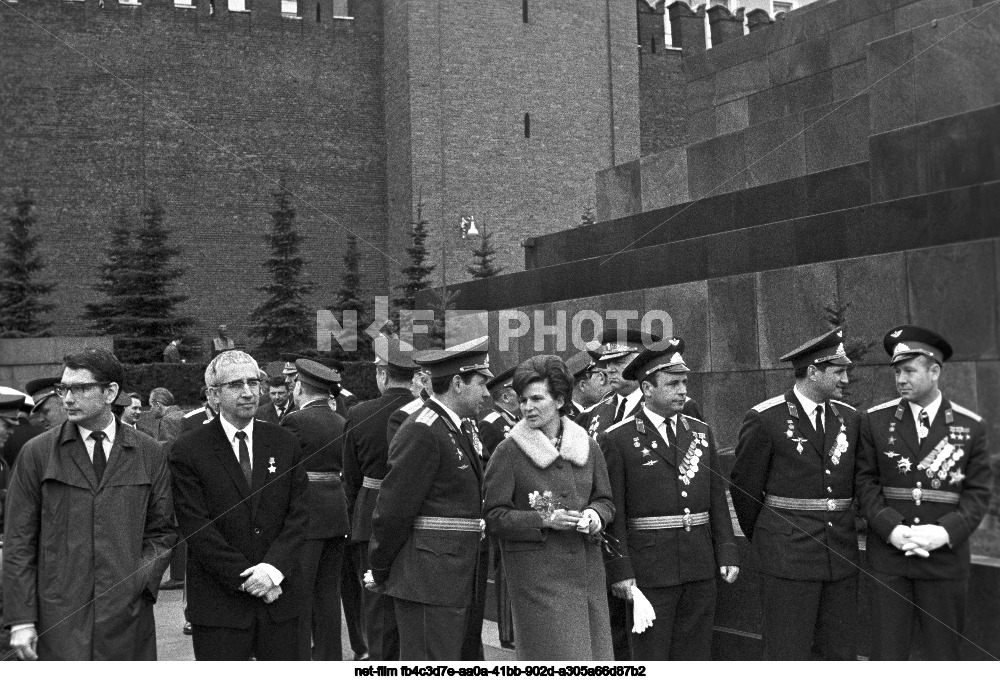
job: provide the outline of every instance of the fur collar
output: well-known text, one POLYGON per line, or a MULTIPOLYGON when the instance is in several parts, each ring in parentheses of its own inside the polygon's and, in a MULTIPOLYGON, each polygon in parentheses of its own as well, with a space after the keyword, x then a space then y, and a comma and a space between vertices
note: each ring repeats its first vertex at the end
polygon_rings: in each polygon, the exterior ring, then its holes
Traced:
POLYGON ((578 467, 585 465, 589 455, 590 437, 583 428, 564 416, 562 419, 563 433, 561 448, 558 452, 551 442, 540 430, 529 427, 522 419, 511 429, 509 436, 538 468, 548 468, 559 456, 578 467))

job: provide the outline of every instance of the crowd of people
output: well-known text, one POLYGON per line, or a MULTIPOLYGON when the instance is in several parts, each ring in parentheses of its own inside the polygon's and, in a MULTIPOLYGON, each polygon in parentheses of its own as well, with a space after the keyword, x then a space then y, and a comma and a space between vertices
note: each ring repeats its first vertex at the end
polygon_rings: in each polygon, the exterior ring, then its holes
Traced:
POLYGON ((147 412, 138 393, 126 393, 122 366, 108 350, 90 349, 66 356, 61 375, 27 384, 24 393, 0 395, 0 444, 13 444, 0 473, 5 489, 2 623, 10 632, 10 655, 22 659, 156 659, 154 607, 160 587, 182 584, 196 660, 341 660, 341 602, 356 660, 482 660, 487 577, 494 575, 500 640, 522 660, 711 660, 717 594, 741 574, 737 534, 746 535, 759 573, 766 659, 857 659, 859 577, 858 518, 865 519, 872 603, 871 658, 906 660, 916 639, 922 659, 959 659, 970 568, 969 538, 987 512, 992 483, 984 420, 943 395, 938 384, 952 347, 935 331, 899 325, 883 338, 900 397, 862 411, 842 400, 850 364, 840 327, 781 356, 794 369, 794 385, 745 414, 730 475, 723 472, 712 427, 689 392, 684 340, 611 330, 600 337, 600 346, 567 358, 539 354, 494 374, 484 341, 445 350, 416 351, 397 339, 381 337, 375 344, 378 398, 360 402, 341 386, 340 367, 302 358, 269 377, 249 354, 222 343, 206 369, 203 406, 185 414, 167 389, 152 389, 147 412))

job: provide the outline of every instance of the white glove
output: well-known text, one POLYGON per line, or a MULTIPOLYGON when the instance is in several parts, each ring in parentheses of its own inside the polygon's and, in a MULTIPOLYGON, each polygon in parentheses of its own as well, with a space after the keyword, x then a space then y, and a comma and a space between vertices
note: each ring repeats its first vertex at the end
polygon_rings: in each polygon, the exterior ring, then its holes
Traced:
POLYGON ((36 652, 37 638, 36 630, 33 624, 12 631, 10 641, 10 647, 15 650, 17 658, 21 660, 39 660, 36 652))
POLYGON ((647 628, 651 627, 656 617, 653 607, 637 586, 633 585, 631 591, 633 606, 633 633, 643 633, 647 628))

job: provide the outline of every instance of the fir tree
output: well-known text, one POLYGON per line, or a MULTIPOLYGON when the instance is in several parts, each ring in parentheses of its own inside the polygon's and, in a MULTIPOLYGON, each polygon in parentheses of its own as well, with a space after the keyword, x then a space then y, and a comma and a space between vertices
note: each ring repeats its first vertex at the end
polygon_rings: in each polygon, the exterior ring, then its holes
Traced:
POLYGON ((404 310, 414 310, 416 302, 416 293, 429 287, 429 278, 435 269, 434 265, 427 264, 428 255, 426 243, 429 234, 428 229, 428 222, 423 218, 422 213, 423 204, 422 199, 418 199, 416 219, 411 222, 411 243, 406 249, 411 263, 400 270, 405 278, 405 283, 396 287, 402 294, 393 300, 394 307, 393 322, 399 331, 399 311, 404 310))
POLYGON ((261 339, 259 349, 263 359, 273 359, 284 351, 295 351, 315 344, 315 320, 304 298, 314 290, 313 282, 303 279, 305 261, 298 255, 303 238, 295 229, 296 212, 292 202, 292 195, 282 181, 278 189, 272 194, 278 207, 271 213, 273 220, 272 231, 263 238, 271 249, 271 255, 264 264, 272 276, 272 283, 257 288, 268 295, 266 300, 250 314, 251 334, 261 339))
POLYGON ((165 211, 153 193, 141 211, 141 226, 134 230, 129 216, 124 210, 118 215, 117 223, 110 228, 111 242, 106 250, 99 280, 94 288, 104 296, 100 302, 86 305, 85 318, 92 320, 93 329, 113 337, 116 354, 124 363, 143 363, 160 361, 164 347, 172 340, 183 335, 192 322, 191 318, 178 314, 176 307, 188 298, 173 292, 174 283, 183 275, 183 268, 172 266, 172 260, 180 254, 180 250, 169 245, 170 233, 164 222, 165 211))
POLYGON ((350 233, 347 237, 347 245, 343 258, 344 267, 341 277, 341 285, 336 294, 336 301, 331 310, 343 326, 345 312, 352 310, 357 314, 357 357, 347 357, 349 353, 342 351, 333 353, 340 355, 346 355, 342 358, 371 358, 371 338, 365 331, 368 324, 362 297, 360 269, 360 253, 358 249, 356 236, 350 233))
POLYGON ((596 213, 594 207, 588 204, 585 207, 579 222, 576 226, 579 227, 597 224, 596 213))
POLYGON ((51 323, 40 318, 55 306, 44 302, 40 300, 51 292, 54 286, 36 281, 34 276, 43 269, 45 264, 42 258, 35 253, 39 238, 31 234, 31 229, 35 222, 33 211, 35 202, 26 188, 15 200, 13 212, 7 217, 11 228, 4 236, 4 255, 0 262, 0 337, 15 338, 47 336, 51 323))
POLYGON ((497 252, 491 242, 493 234, 488 232, 484 224, 480 232, 480 239, 477 247, 474 247, 471 252, 474 258, 474 264, 466 267, 467 272, 475 279, 486 279, 497 275, 503 271, 504 267, 494 264, 495 257, 497 252))
MULTIPOLYGON (((831 328, 841 327, 845 329, 844 335, 848 338, 845 343, 845 353, 852 362, 848 369, 850 374, 858 363, 877 343, 873 341, 866 341, 860 338, 852 338, 847 332, 847 312, 852 305, 850 302, 842 303, 839 297, 834 297, 824 309, 826 321, 830 324, 831 328)), ((860 406, 850 395, 852 385, 850 382, 844 390, 844 400, 853 405, 860 406)))

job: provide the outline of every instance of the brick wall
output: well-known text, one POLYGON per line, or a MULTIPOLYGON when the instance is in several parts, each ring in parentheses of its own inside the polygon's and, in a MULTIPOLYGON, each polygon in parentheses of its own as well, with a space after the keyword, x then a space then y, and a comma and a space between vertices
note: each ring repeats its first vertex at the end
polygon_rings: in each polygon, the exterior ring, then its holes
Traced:
POLYGON ((88 332, 78 315, 83 303, 96 299, 90 288, 107 236, 107 226, 120 205, 137 211, 145 184, 157 190, 188 269, 179 291, 191 297, 183 310, 199 319, 198 333, 210 335, 218 323, 228 323, 238 339, 245 335, 247 314, 263 297, 252 288, 265 280, 263 235, 271 226, 273 181, 284 171, 297 198, 298 226, 306 241, 309 277, 319 285, 310 303, 327 307, 338 284, 346 228, 360 235, 366 287, 381 290, 384 286, 386 168, 383 101, 381 2, 359 3, 354 21, 334 21, 331 0, 320 0, 322 23, 316 24, 313 2, 301 21, 280 18, 280 2, 257 1, 254 13, 229 13, 224 0, 216 0, 216 17, 207 16, 207 4, 184 11, 163 0, 148 0, 144 7, 117 6, 107 0, 102 11, 95 2, 37 1, 6 8, 0 17, 0 192, 4 205, 22 184, 36 195, 41 251, 50 264, 44 275, 57 280, 55 334, 88 332))
MULTIPOLYGON (((471 244, 460 239, 460 214, 475 213, 478 226, 496 231, 501 263, 513 271, 523 268, 522 239, 530 235, 558 230, 576 223, 585 205, 595 203, 594 171, 639 156, 635 5, 607 0, 529 0, 529 22, 524 24, 520 0, 474 1, 391 0, 386 25, 386 45, 407 44, 407 60, 386 61, 387 116, 408 118, 409 136, 389 128, 389 158, 410 159, 409 187, 391 187, 389 221, 395 235, 395 252, 400 261, 410 214, 406 193, 414 204, 421 194, 434 233, 427 244, 440 262, 442 229, 447 240, 449 280, 465 279, 471 244), (524 137, 524 113, 531 115, 531 139, 524 137), (409 144, 407 149, 393 149, 393 144, 409 144)), ((390 161, 392 178, 406 181, 406 171, 390 161)))

